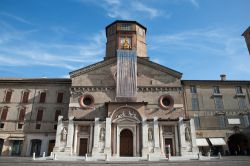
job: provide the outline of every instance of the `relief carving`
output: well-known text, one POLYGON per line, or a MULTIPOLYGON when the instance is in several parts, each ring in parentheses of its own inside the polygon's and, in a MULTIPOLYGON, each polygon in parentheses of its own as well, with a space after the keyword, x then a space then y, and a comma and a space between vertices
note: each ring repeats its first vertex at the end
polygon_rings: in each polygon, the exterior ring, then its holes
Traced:
POLYGON ((130 117, 128 118, 133 118, 139 121, 139 119, 136 114, 134 110, 124 110, 122 111, 115 116, 115 119, 123 118, 130 117))

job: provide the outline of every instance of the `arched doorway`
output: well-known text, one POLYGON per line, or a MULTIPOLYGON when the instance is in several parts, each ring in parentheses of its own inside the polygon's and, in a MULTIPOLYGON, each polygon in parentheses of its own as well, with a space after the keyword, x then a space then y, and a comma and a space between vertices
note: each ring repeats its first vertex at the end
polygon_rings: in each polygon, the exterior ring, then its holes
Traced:
POLYGON ((247 137, 243 134, 235 134, 231 135, 228 139, 228 143, 227 141, 229 149, 231 155, 243 155, 247 153, 248 143, 247 137))
POLYGON ((133 134, 130 130, 126 129, 124 129, 120 134, 120 156, 133 156, 133 134))
POLYGON ((33 154, 34 152, 36 156, 40 156, 41 146, 42 141, 38 139, 34 139, 32 140, 31 141, 31 145, 30 156, 34 155, 33 154))

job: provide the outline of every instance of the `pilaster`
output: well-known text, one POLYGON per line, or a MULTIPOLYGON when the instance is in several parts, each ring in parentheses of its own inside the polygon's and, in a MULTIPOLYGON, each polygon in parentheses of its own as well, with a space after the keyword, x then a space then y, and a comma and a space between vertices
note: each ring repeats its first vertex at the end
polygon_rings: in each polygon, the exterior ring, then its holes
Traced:
POLYGON ((106 118, 106 125, 105 140, 105 153, 109 159, 111 156, 111 118, 106 118))
POLYGON ((94 155, 98 153, 98 149, 99 137, 99 129, 100 131, 99 126, 99 118, 95 118, 94 134, 94 139, 93 146, 92 155, 94 155))
POLYGON ((70 152, 72 154, 73 141, 74 133, 74 123, 73 121, 74 117, 72 116, 70 117, 69 118, 68 129, 67 138, 67 142, 65 152, 70 152))
POLYGON ((153 123, 154 129, 154 152, 156 153, 160 152, 159 136, 159 130, 158 117, 154 117, 154 123, 153 121, 154 125, 153 123))
POLYGON ((63 125, 62 122, 63 116, 59 116, 58 118, 57 129, 56 134, 56 138, 55 147, 53 148, 53 152, 59 152, 60 151, 60 147, 61 133, 63 125))
POLYGON ((149 154, 148 147, 148 128, 146 118, 143 118, 142 121, 142 157, 147 157, 148 152, 149 154))
POLYGON ((78 126, 76 123, 75 127, 74 136, 74 154, 77 155, 77 142, 78 138, 77 140, 78 132, 78 126))
POLYGON ((196 136, 195 127, 194 120, 192 119, 190 119, 190 125, 191 135, 192 147, 192 151, 195 155, 196 154, 200 151, 199 150, 196 143, 196 136))

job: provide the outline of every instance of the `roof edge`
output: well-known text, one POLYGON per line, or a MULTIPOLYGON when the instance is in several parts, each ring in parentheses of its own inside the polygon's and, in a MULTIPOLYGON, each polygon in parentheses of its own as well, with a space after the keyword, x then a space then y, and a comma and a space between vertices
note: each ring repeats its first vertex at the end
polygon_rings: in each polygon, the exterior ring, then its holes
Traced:
POLYGON ((147 30, 147 28, 145 26, 136 21, 132 20, 115 20, 115 21, 106 26, 105 30, 106 28, 106 32, 108 28, 114 24, 119 23, 134 23, 140 26, 145 29, 145 34, 147 30))

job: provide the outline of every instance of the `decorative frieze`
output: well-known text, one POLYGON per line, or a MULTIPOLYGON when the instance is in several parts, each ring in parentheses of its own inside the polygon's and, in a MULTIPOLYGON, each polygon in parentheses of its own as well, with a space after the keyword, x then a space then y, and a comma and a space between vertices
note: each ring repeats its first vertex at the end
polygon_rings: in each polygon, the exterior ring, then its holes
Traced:
POLYGON ((104 87, 99 86, 97 87, 72 87, 71 90, 71 95, 74 97, 78 97, 82 95, 87 92, 105 92, 115 90, 115 87, 104 87))
MULTIPOLYGON (((102 86, 96 86, 94 87, 72 87, 71 90, 71 94, 73 97, 77 97, 82 95, 87 92, 102 92, 113 91, 117 88, 113 86, 108 87, 102 86)), ((183 89, 180 87, 139 87, 141 86, 137 87, 137 92, 168 92, 173 91, 178 92, 176 91, 180 91, 183 89)))
POLYGON ((138 87, 137 90, 137 92, 163 92, 176 91, 180 91, 183 89, 180 87, 138 87))

